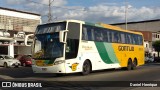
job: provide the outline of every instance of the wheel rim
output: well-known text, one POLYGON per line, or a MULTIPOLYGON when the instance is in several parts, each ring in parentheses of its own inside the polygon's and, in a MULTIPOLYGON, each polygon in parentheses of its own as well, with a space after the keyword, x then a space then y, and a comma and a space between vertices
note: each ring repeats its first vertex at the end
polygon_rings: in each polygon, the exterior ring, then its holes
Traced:
POLYGON ((128 70, 131 70, 132 67, 131 62, 128 62, 128 70))
POLYGON ((90 69, 89 64, 90 63, 86 62, 83 67, 84 74, 85 73, 89 73, 90 69))
POLYGON ((137 62, 135 60, 133 63, 133 64, 134 69, 137 65, 137 62))

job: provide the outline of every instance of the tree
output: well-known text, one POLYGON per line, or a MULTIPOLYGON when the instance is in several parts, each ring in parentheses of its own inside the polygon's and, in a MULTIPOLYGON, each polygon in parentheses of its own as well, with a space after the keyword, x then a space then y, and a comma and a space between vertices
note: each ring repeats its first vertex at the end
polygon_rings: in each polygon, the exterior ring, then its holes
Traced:
POLYGON ((159 58, 160 46, 160 40, 158 40, 154 42, 153 43, 152 45, 156 52, 157 50, 158 53, 158 58, 159 58))

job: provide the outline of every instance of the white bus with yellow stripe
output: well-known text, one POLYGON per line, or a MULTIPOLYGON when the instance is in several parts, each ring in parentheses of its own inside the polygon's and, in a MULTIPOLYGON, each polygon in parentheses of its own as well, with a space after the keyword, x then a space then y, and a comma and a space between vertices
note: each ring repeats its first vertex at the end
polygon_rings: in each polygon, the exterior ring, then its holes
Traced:
POLYGON ((33 53, 33 59, 34 57, 32 68, 34 73, 61 73, 59 74, 71 73, 82 72, 83 75, 89 74, 91 71, 98 70, 114 68, 124 68, 128 70, 134 69, 138 66, 144 64, 144 53, 143 40, 143 36, 141 33, 129 31, 130 30, 124 30, 120 28, 105 24, 100 23, 98 24, 87 23, 87 22, 75 20, 66 20, 66 21, 50 23, 41 25, 38 26, 34 36, 33 53))

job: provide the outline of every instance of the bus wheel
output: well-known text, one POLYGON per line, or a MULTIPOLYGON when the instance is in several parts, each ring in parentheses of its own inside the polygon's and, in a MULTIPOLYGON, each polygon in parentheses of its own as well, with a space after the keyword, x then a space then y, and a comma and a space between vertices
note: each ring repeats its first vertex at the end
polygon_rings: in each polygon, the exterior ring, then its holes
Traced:
POLYGON ((83 65, 83 68, 82 75, 86 75, 90 73, 91 71, 91 63, 87 60, 86 60, 83 65))
POLYGON ((132 68, 130 69, 135 70, 137 65, 137 60, 134 60, 132 64, 132 68))
POLYGON ((132 68, 132 60, 129 59, 128 62, 128 64, 126 68, 127 70, 131 70, 132 68))

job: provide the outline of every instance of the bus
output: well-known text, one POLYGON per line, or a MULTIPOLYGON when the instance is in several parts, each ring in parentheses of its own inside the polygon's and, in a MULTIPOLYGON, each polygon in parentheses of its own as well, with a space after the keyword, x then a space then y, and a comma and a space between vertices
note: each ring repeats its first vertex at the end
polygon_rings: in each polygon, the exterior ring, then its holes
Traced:
MULTIPOLYGON (((128 70, 132 70, 136 68, 136 67, 144 64, 144 54, 143 37, 142 33, 130 31, 128 30, 124 30, 118 27, 113 26, 101 23, 95 24, 83 21, 75 20, 65 20, 65 21, 49 23, 48 24, 38 25, 34 35, 34 41, 32 47, 33 47, 32 51, 33 55, 32 68, 34 73, 53 73, 60 74, 75 73, 80 72, 84 75, 86 75, 92 72, 92 71, 106 69, 118 68, 122 68, 128 70)), ((28 35, 25 41, 26 46, 27 44, 28 35)))

